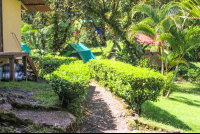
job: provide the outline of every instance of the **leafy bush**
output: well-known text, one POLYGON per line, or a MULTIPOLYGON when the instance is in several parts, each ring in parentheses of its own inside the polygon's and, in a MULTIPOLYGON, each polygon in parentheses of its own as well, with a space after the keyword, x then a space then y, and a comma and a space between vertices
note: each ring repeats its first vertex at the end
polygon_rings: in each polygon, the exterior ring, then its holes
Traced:
POLYGON ((188 72, 188 80, 192 82, 198 81, 200 79, 199 74, 200 76, 200 69, 189 69, 188 72))
POLYGON ((183 65, 180 65, 178 75, 179 76, 182 78, 191 82, 199 81, 200 77, 199 78, 200 72, 200 68, 196 67, 197 66, 191 67, 189 68, 183 65))
POLYGON ((112 53, 110 52, 112 52, 114 48, 114 44, 112 40, 108 40, 110 41, 107 41, 107 47, 105 48, 101 57, 101 59, 109 59, 110 58, 112 53))
POLYGON ((32 59, 36 68, 39 72, 39 76, 43 78, 45 77, 43 76, 50 74, 54 71, 60 66, 63 64, 69 64, 74 61, 79 60, 73 57, 64 57, 51 55, 47 55, 45 56, 31 56, 32 59))
MULTIPOLYGON (((165 86, 162 91, 162 96, 166 96, 169 90, 174 74, 174 71, 170 71, 172 72, 169 72, 165 78, 166 78, 165 81, 166 79, 165 84, 165 86)), ((173 87, 171 91, 170 94, 174 91, 176 90, 175 84, 172 85, 173 87)))
POLYGON ((123 63, 118 61, 102 60, 90 60, 90 62, 88 63, 91 76, 105 86, 109 88, 118 95, 124 99, 130 104, 135 107, 137 112, 140 114, 141 112, 141 106, 144 102, 148 100, 151 101, 156 101, 159 94, 164 85, 164 76, 163 76, 159 73, 149 69, 137 67, 135 67, 129 64, 123 63))
POLYGON ((122 49, 119 43, 118 50, 116 53, 116 60, 126 63, 128 63, 134 65, 138 65, 136 64, 140 61, 141 57, 145 55, 145 50, 149 45, 140 44, 137 40, 136 38, 133 39, 133 43, 131 44, 124 45, 122 49))
POLYGON ((186 54, 184 57, 186 60, 191 61, 199 61, 198 52, 200 51, 200 47, 197 47, 192 49, 187 53, 186 54))
POLYGON ((188 71, 188 67, 184 65, 180 64, 182 65, 179 66, 178 75, 181 76, 187 75, 188 71))
POLYGON ((59 99, 62 103, 63 107, 67 107, 69 111, 69 109, 78 110, 80 107, 81 102, 83 101, 87 92, 85 91, 87 91, 90 78, 88 66, 81 61, 77 61, 68 65, 63 65, 61 66, 55 71, 53 73, 50 80, 51 81, 50 83, 52 87, 55 92, 59 97, 59 99))
POLYGON ((144 68, 150 68, 156 71, 159 71, 159 67, 160 68, 157 63, 155 59, 151 62, 150 63, 150 58, 151 57, 147 58, 144 57, 140 59, 140 62, 139 60, 136 66, 144 68))

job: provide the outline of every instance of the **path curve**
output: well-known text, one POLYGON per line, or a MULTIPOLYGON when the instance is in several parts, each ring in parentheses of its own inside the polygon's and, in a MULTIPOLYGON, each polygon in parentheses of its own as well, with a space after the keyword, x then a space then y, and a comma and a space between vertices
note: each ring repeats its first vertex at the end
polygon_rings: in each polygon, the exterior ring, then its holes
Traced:
POLYGON ((85 112, 83 124, 80 130, 81 133, 130 133, 131 131, 127 129, 126 118, 122 116, 121 115, 127 111, 123 108, 123 104, 119 101, 115 99, 111 92, 105 90, 105 89, 94 83, 90 83, 89 85, 90 85, 86 99, 85 108, 84 112, 85 112))

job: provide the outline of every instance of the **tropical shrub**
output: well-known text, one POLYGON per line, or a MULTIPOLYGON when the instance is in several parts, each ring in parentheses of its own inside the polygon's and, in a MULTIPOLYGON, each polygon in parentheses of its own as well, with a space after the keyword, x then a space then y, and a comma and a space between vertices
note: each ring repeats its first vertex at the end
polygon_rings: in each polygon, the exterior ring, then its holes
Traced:
POLYGON ((136 64, 140 61, 141 57, 145 55, 145 50, 149 45, 140 44, 136 38, 132 39, 134 40, 132 44, 126 45, 125 45, 121 48, 122 47, 118 46, 118 51, 116 53, 116 60, 126 63, 128 63, 132 65, 138 65, 136 64))
POLYGON ((200 76, 200 69, 198 69, 200 68, 196 69, 190 68, 192 69, 188 69, 188 80, 192 82, 198 81, 200 79, 199 74, 200 76))
POLYGON ((90 78, 88 66, 81 61, 77 61, 68 65, 64 65, 60 66, 57 70, 53 72, 50 80, 51 82, 50 83, 52 87, 55 92, 59 97, 59 99, 62 103, 63 107, 67 108, 73 111, 76 110, 80 109, 80 105, 81 103, 84 99, 87 92, 86 92, 88 88, 90 78))
POLYGON ((200 47, 196 47, 198 48, 195 48, 189 51, 184 57, 186 60, 190 61, 194 61, 194 62, 199 60, 199 58, 198 54, 200 50, 200 47))
MULTIPOLYGON (((165 80, 165 86, 162 91, 162 96, 166 96, 166 94, 167 94, 171 84, 173 77, 174 71, 171 71, 166 75, 165 80)), ((173 87, 170 93, 174 92, 176 89, 176 85, 174 84, 173 83, 173 87)), ((165 73, 166 73, 166 72, 165 71, 165 73)))
POLYGON ((109 59, 110 58, 112 53, 110 52, 112 52, 114 48, 114 44, 112 40, 108 40, 110 41, 107 41, 107 46, 104 50, 102 56, 101 54, 101 59, 109 59))
POLYGON ((141 58, 139 62, 138 62, 136 66, 144 68, 150 68, 154 70, 155 71, 159 71, 159 67, 160 68, 157 63, 156 60, 158 59, 155 60, 154 58, 152 62, 150 62, 150 57, 148 58, 146 58, 146 56, 142 58, 141 58))
POLYGON ((151 101, 155 101, 157 100, 157 96, 159 96, 160 92, 163 87, 165 83, 164 76, 157 72, 152 71, 154 70, 144 68, 136 67, 132 66, 132 65, 117 61, 103 60, 91 60, 88 64, 91 76, 96 80, 98 81, 105 86, 109 88, 118 95, 124 99, 135 108, 138 114, 141 114, 141 106, 144 102, 148 100, 151 101))
POLYGON ((200 74, 200 68, 192 67, 189 68, 185 66, 181 65, 180 64, 179 69, 178 76, 182 78, 191 82, 194 82, 199 81, 200 77, 199 78, 200 74))
POLYGON ((188 71, 188 67, 185 65, 180 65, 179 68, 178 72, 178 76, 182 76, 187 75, 188 71))
POLYGON ((73 57, 67 57, 57 56, 51 55, 47 55, 45 56, 31 56, 32 59, 36 68, 39 72, 39 77, 44 78, 44 76, 50 74, 54 71, 60 66, 63 64, 69 64, 74 61, 79 60, 73 57))

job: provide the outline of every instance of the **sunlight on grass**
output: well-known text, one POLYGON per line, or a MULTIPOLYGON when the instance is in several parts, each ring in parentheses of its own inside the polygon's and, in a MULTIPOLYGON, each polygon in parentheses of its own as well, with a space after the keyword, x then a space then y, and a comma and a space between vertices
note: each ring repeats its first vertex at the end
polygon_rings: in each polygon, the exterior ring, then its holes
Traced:
POLYGON ((183 83, 176 83, 176 84, 179 88, 178 87, 177 92, 180 92, 192 94, 200 95, 200 83, 195 83, 185 82, 183 83))
POLYGON ((31 96, 29 97, 32 97, 38 100, 46 102, 46 105, 50 106, 51 105, 55 105, 58 101, 58 97, 54 92, 51 87, 50 84, 46 83, 37 82, 23 81, 21 82, 0 82, 0 89, 18 89, 23 90, 28 92, 32 92, 35 93, 31 96))
POLYGON ((193 94, 192 94, 187 93, 187 90, 195 90, 198 86, 196 84, 180 83, 176 85, 180 88, 176 92, 172 93, 169 98, 161 98, 160 96, 160 101, 152 103, 153 102, 146 102, 143 106, 143 117, 139 120, 150 123, 165 129, 173 130, 178 129, 183 130, 187 132, 200 132, 200 94, 194 94, 198 92, 193 92, 193 94), (186 93, 182 93, 185 89, 186 93), (184 85, 187 86, 187 87, 182 86, 184 85))
POLYGON ((90 49, 91 51, 97 59, 100 59, 102 54, 105 47, 91 47, 90 49))

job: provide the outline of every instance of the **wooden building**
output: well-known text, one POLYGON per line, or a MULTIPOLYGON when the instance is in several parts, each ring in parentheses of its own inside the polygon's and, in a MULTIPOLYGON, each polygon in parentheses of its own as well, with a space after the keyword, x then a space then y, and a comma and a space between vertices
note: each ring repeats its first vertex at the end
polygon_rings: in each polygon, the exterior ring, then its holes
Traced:
MULTIPOLYGON (((14 66, 14 59, 18 57, 24 57, 23 60, 24 64, 28 62, 32 62, 28 54, 26 52, 26 54, 21 52, 21 12, 22 10, 26 10, 28 12, 47 11, 51 11, 50 7, 46 5, 46 3, 42 0, 0 0, 0 63, 7 63, 9 62, 12 69, 14 66)), ((11 79, 14 80, 14 73, 13 75, 14 70, 11 69, 11 79)), ((31 68, 35 71, 34 67, 31 68)))

